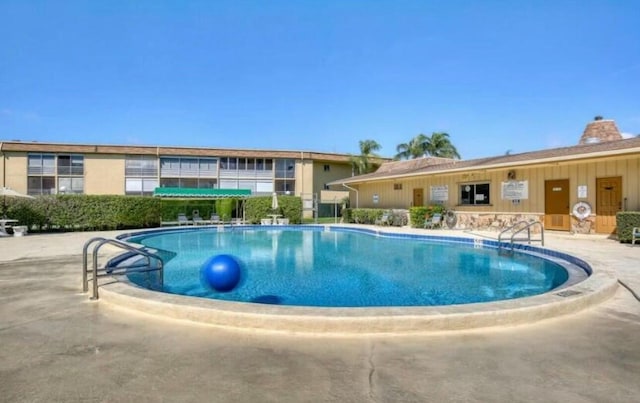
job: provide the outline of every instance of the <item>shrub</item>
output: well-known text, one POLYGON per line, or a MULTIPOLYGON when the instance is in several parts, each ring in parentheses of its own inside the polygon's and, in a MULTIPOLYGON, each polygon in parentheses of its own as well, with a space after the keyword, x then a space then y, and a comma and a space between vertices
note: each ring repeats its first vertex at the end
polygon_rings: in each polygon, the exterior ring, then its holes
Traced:
POLYGON ((435 213, 444 214, 445 210, 446 210, 444 206, 439 204, 432 204, 434 205, 412 207, 410 208, 411 226, 414 228, 420 228, 424 227, 425 219, 432 217, 435 213))
POLYGON ((342 211, 342 221, 345 223, 353 223, 353 209, 351 208, 344 208, 342 211))
POLYGON ((632 211, 626 211, 622 212, 618 212, 616 215, 617 235, 619 242, 627 243, 632 241, 632 229, 635 227, 640 227, 640 212, 632 211))
POLYGON ((349 211, 342 216, 345 217, 344 222, 364 224, 374 224, 376 220, 381 218, 385 210, 383 209, 358 208, 356 209, 344 209, 349 211))
POLYGON ((302 200, 300 197, 292 196, 278 196, 278 207, 277 211, 273 211, 271 207, 272 200, 272 196, 251 197, 246 200, 245 211, 247 222, 255 224, 260 223, 260 220, 267 217, 271 214, 279 214, 284 218, 288 218, 290 224, 300 224, 302 221, 302 200))
POLYGON ((160 225, 161 208, 159 199, 137 196, 91 195, 54 195, 50 196, 41 196, 34 199, 26 199, 13 202, 8 206, 7 215, 18 220, 21 225, 26 225, 32 230, 99 230, 155 227, 160 225))

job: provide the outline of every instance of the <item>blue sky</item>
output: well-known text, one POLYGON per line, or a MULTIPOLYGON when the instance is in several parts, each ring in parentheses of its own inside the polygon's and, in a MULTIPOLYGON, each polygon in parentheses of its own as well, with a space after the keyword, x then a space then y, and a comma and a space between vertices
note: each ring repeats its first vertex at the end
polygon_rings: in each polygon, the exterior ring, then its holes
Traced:
POLYGON ((396 146, 419 134, 446 131, 464 159, 530 151, 576 144, 586 124, 597 114, 615 120, 621 132, 640 135, 640 1, 623 1, 419 1, 277 1, 158 1, 60 1, 0 0, 0 139, 9 140, 281 149, 358 153, 358 140, 373 139, 382 144, 381 155, 394 156, 396 146))

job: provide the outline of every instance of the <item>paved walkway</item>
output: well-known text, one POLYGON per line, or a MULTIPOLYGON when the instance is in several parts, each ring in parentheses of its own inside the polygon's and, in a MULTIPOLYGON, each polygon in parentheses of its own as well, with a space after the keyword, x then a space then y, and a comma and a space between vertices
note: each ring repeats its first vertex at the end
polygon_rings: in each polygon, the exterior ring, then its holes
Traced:
MULTIPOLYGON (((80 254, 83 243, 96 233, 33 235, 20 238, 0 238, 0 402, 154 402, 158 401, 175 402, 314 402, 325 401, 352 402, 449 402, 636 402, 640 393, 640 303, 622 286, 610 301, 577 314, 524 326, 417 336, 338 338, 291 336, 232 331, 156 318, 91 301, 80 290, 80 254)), ((599 236, 581 236, 547 233, 547 247, 572 253, 593 263, 605 262, 617 268, 620 280, 640 294, 640 246, 631 247, 599 236)), ((463 236, 495 237, 495 233, 454 233, 463 236)))

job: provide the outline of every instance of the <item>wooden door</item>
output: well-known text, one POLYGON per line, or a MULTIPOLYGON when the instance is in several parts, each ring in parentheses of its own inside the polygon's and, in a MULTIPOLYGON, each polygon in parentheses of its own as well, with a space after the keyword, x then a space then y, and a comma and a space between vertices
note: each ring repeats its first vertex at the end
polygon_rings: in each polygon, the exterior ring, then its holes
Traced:
POLYGON ((413 197, 412 206, 423 206, 424 204, 424 196, 423 189, 421 188, 414 188, 413 191, 413 197))
POLYGON ((610 234, 616 232, 616 213, 622 209, 622 177, 610 177, 608 178, 596 178, 596 232, 610 234))
POLYGON ((544 225, 545 229, 569 231, 571 227, 570 220, 570 205, 569 182, 568 178, 559 180, 549 180, 545 181, 545 210, 544 225))

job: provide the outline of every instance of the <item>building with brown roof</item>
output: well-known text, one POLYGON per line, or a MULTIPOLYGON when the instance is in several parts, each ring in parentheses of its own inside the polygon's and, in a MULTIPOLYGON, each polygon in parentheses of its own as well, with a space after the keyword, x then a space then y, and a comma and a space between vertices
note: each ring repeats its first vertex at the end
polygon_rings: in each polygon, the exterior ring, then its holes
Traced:
POLYGON ((155 189, 160 187, 212 189, 249 189, 252 195, 270 195, 274 192, 302 197, 306 216, 311 216, 314 205, 314 197, 327 187, 328 182, 351 175, 351 155, 306 151, 231 149, 188 147, 137 146, 72 144, 13 141, 0 141, 0 185, 32 196, 61 193, 74 194, 153 195, 155 189))
POLYGON ((344 185, 352 189, 352 201, 356 195, 360 208, 404 208, 433 204, 442 204, 451 212, 449 226, 463 229, 502 229, 519 220, 541 220, 546 229, 590 233, 611 233, 615 231, 617 212, 623 210, 640 210, 640 136, 623 140, 613 120, 598 119, 589 123, 576 146, 468 160, 455 160, 427 157, 415 160, 389 162, 384 164, 374 173, 341 179, 330 184, 335 188, 344 185))

